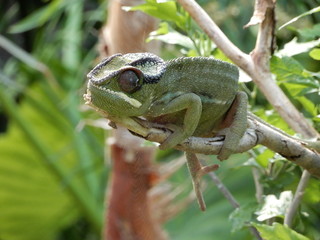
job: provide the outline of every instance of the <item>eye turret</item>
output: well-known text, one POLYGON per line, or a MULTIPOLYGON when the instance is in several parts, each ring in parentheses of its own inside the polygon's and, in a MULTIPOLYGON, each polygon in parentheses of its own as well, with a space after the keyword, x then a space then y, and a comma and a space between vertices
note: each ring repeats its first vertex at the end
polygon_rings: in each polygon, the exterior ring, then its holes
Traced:
POLYGON ((133 70, 126 70, 122 72, 121 72, 118 78, 118 83, 121 90, 127 93, 133 93, 139 89, 141 88, 142 81, 142 77, 141 74, 133 70))

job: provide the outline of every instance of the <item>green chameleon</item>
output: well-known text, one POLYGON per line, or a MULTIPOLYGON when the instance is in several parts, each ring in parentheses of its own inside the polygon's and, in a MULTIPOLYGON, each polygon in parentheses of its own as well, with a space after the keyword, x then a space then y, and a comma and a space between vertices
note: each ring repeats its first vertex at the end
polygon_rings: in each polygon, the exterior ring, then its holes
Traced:
MULTIPOLYGON (((134 119, 141 116, 150 122, 163 125, 172 130, 172 134, 159 145, 160 149, 166 149, 174 147, 190 136, 205 137, 211 137, 222 130, 225 137, 223 145, 218 155, 219 160, 227 159, 239 143, 247 128, 247 98, 246 94, 238 90, 238 83, 239 73, 237 67, 231 64, 211 58, 199 57, 181 57, 167 62, 152 53, 132 53, 128 54, 116 54, 102 61, 88 74, 88 89, 85 98, 94 107, 108 116, 119 119, 134 119)), ((207 166, 202 166, 194 153, 186 152, 187 163, 200 208, 205 211, 205 205, 200 188, 200 179, 202 175, 217 169, 217 165, 207 166)))

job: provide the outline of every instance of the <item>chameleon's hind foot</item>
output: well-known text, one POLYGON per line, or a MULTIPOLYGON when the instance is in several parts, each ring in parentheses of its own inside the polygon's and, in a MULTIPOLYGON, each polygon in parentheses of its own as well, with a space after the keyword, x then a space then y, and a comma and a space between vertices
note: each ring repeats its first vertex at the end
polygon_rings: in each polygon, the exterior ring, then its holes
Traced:
POLYGON ((216 164, 208 166, 202 166, 197 157, 196 154, 186 152, 187 161, 187 165, 192 178, 193 187, 197 198, 197 200, 201 210, 204 211, 206 210, 206 206, 201 190, 201 185, 200 181, 202 176, 210 172, 217 170, 220 166, 216 164))

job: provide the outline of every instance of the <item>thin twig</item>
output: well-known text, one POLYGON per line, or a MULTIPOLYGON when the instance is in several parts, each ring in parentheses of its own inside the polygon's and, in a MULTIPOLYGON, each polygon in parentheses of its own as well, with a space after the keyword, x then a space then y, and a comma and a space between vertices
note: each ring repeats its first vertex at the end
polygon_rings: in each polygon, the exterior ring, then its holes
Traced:
POLYGON ((229 202, 234 208, 239 208, 240 206, 240 205, 229 190, 228 189, 222 182, 219 178, 214 172, 213 172, 208 173, 208 174, 213 182, 214 182, 216 186, 219 190, 229 202))
POLYGON ((256 198, 258 203, 261 204, 263 199, 263 187, 261 183, 260 184, 260 179, 261 175, 259 171, 256 167, 252 167, 252 173, 255 185, 256 193, 256 198))
POLYGON ((289 207, 286 212, 284 222, 284 224, 288 225, 290 228, 292 225, 293 219, 296 212, 299 206, 301 201, 304 194, 305 189, 307 186, 308 182, 310 178, 310 174, 306 171, 303 171, 302 175, 300 180, 296 191, 293 199, 289 207))
POLYGON ((218 189, 229 202, 231 204, 233 208, 239 208, 240 206, 240 205, 229 190, 223 183, 217 175, 213 172, 209 172, 208 174, 218 189))
MULTIPOLYGON (((213 172, 209 172, 208 174, 218 189, 229 202, 232 206, 232 207, 236 209, 240 208, 240 204, 238 202, 229 190, 223 183, 217 175, 213 172)), ((254 226, 250 226, 249 229, 254 236, 255 236, 257 240, 262 240, 262 239, 259 233, 254 226)), ((203 162, 206 166, 206 162, 203 160, 200 161, 203 162)))

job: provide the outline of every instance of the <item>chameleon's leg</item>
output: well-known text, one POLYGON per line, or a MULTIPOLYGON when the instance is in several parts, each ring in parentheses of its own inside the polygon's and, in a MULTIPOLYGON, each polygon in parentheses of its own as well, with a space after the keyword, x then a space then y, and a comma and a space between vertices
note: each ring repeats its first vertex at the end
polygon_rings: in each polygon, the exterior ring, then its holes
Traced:
POLYGON ((238 92, 234 101, 226 117, 226 121, 231 123, 227 128, 223 130, 225 136, 224 143, 218 155, 219 160, 224 160, 228 158, 233 152, 236 147, 237 147, 247 128, 247 100, 248 102, 247 95, 243 92, 238 92))
POLYGON ((212 171, 214 171, 220 167, 216 164, 208 166, 202 166, 195 153, 186 152, 187 165, 192 178, 193 187, 196 195, 199 206, 202 211, 205 211, 206 207, 206 205, 202 195, 200 181, 202 176, 212 171))
POLYGON ((202 111, 202 105, 201 100, 199 96, 193 93, 186 93, 175 98, 165 105, 161 104, 157 105, 153 105, 150 110, 150 114, 154 116, 159 116, 172 113, 178 112, 186 109, 182 127, 176 127, 174 131, 164 142, 160 144, 159 149, 166 149, 171 148, 182 142, 184 140, 192 135, 197 127, 202 111))

